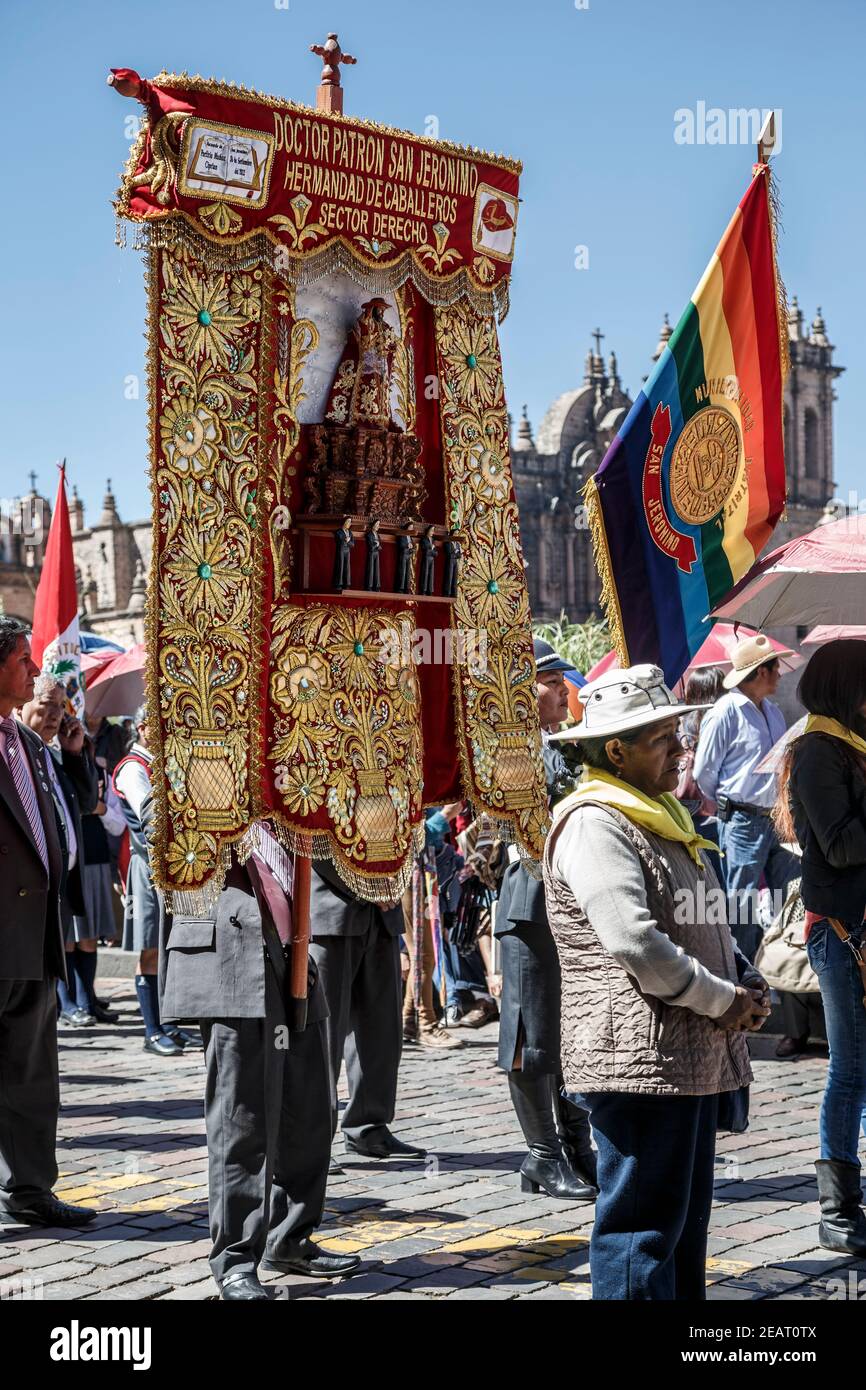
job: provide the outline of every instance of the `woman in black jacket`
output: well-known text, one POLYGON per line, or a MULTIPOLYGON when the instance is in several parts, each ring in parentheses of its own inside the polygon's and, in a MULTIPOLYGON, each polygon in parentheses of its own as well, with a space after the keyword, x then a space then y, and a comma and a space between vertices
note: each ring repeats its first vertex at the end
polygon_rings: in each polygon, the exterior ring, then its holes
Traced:
POLYGON ((830 1064, 820 1118, 821 1159, 816 1164, 821 1214, 819 1241, 822 1247, 845 1254, 866 1255, 866 1217, 863 1212, 858 1145, 866 1104, 866 966, 861 976, 859 958, 866 930, 866 642, 853 640, 831 642, 814 653, 801 678, 797 694, 809 713, 805 732, 789 752, 777 814, 782 834, 792 820, 802 851, 801 893, 806 912, 807 951, 820 985, 830 1049, 830 1064))

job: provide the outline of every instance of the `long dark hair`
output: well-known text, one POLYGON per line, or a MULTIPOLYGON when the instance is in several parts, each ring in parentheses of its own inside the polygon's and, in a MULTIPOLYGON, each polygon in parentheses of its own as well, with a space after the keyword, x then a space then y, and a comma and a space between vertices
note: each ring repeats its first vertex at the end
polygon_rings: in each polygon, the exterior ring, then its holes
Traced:
MULTIPOLYGON (((866 642, 854 639, 841 639, 824 644, 811 657, 802 674, 797 689, 798 698, 809 713, 833 719, 861 737, 866 737, 866 719, 861 711, 866 702, 866 642)), ((787 748, 781 767, 777 800, 773 813, 774 822, 781 839, 789 842, 794 836, 788 789, 795 750, 801 740, 797 739, 787 748)))
POLYGON ((690 674, 685 691, 685 704, 706 704, 713 703, 720 698, 724 690, 722 669, 716 665, 695 670, 690 674))

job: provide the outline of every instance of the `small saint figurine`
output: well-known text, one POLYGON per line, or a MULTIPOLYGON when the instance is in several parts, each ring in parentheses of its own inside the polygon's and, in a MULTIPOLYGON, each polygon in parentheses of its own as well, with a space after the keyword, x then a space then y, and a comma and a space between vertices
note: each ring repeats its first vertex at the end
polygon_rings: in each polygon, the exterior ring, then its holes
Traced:
POLYGON ((456 528, 451 528, 443 546, 444 557, 443 596, 454 598, 457 593, 457 582, 462 549, 460 541, 461 532, 456 528))
POLYGON ((413 593, 414 571, 414 560, 417 543, 410 530, 406 532, 398 534, 396 538, 397 554, 395 592, 402 593, 413 593))
POLYGON ((365 590, 372 592, 379 592, 381 588, 380 575, 380 553, 382 546, 382 542, 378 534, 379 519, 370 522, 365 534, 367 553, 365 573, 365 590))
POLYGON ((345 516, 341 526, 334 532, 335 546, 335 557, 333 575, 333 587, 337 592, 351 587, 351 549, 355 543, 351 528, 351 517, 345 516))
POLYGON ((426 526, 420 540, 421 559, 419 593, 423 595, 432 595, 434 587, 434 577, 436 550, 436 543, 434 537, 434 526, 431 524, 426 526))

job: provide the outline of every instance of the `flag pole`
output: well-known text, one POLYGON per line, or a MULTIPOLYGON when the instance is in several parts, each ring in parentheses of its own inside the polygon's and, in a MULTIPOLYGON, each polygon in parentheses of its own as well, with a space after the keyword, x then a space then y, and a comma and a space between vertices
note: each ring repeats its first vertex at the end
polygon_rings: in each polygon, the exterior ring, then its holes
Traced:
MULTIPOLYGON (((295 848, 292 893, 292 938, 290 954, 289 1023, 290 1031, 302 1032, 306 1026, 308 1003, 308 955, 311 925, 310 918, 311 852, 302 853, 299 842, 295 848)), ((311 51, 322 57, 325 64, 316 94, 316 110, 343 113, 343 91, 340 80, 340 64, 355 64, 355 58, 342 52, 336 33, 330 33, 325 44, 311 46, 311 51)))
POLYGON ((770 157, 775 149, 776 137, 775 111, 770 111, 764 122, 758 138, 757 151, 757 164, 762 165, 767 165, 770 157))

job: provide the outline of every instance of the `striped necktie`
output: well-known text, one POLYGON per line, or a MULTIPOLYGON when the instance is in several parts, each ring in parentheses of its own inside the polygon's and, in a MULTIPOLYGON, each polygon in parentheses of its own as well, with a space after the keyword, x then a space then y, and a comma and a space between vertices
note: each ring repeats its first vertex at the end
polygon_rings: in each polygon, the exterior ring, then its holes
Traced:
POLYGON ((33 782, 28 769, 24 763, 26 754, 22 745, 16 722, 11 717, 0 718, 0 731, 5 737, 6 761, 22 806, 25 812, 37 850, 45 868, 49 868, 46 838, 33 782))

